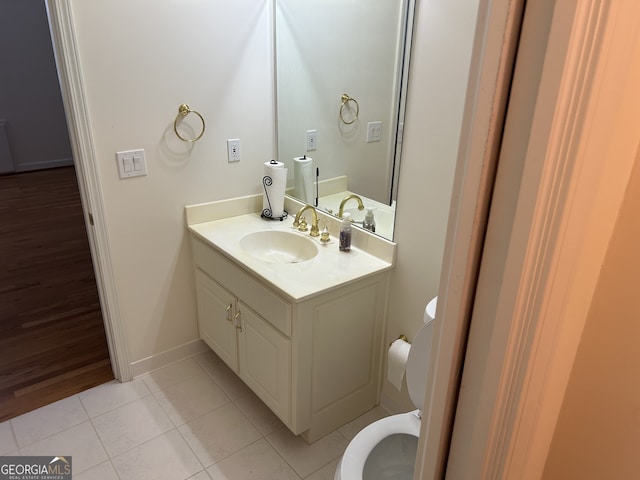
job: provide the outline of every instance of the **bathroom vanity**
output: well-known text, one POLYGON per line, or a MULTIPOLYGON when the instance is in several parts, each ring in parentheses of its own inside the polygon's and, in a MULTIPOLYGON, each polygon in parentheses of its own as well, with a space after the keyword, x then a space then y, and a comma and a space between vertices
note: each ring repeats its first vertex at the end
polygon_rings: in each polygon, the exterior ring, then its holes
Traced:
POLYGON ((263 401, 295 434, 300 434, 311 443, 370 409, 378 403, 389 271, 393 266, 396 245, 366 232, 358 232, 354 237, 351 253, 339 252, 337 242, 338 220, 319 212, 320 228, 326 226, 332 235, 327 245, 292 227, 292 217, 303 204, 288 198, 284 207, 292 214, 283 222, 260 219, 261 195, 222 202, 187 207, 187 224, 190 232, 195 275, 199 334, 209 346, 263 401), (286 241, 283 245, 284 256, 273 256, 269 250, 281 237, 286 241), (259 242, 247 242, 257 231, 259 242), (305 252, 286 256, 288 249, 305 252))

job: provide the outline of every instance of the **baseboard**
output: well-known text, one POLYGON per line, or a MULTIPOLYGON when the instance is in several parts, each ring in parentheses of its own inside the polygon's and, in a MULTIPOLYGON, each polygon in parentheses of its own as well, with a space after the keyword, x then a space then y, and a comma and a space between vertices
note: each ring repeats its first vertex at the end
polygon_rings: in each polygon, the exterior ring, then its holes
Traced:
POLYGON ((74 165, 73 158, 69 157, 69 158, 56 159, 46 160, 15 165, 15 172, 25 172, 35 170, 40 170, 74 165))
POLYGON ((209 347, 201 339, 197 339, 140 360, 130 363, 130 368, 133 379, 151 371, 192 356, 208 351, 209 347))

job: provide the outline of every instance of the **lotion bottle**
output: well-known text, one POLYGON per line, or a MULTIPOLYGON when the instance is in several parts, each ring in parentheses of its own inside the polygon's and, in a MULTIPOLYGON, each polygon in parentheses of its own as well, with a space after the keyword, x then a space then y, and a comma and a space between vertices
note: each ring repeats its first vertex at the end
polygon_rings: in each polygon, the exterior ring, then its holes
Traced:
POLYGON ((350 217, 351 217, 350 213, 344 213, 340 229, 339 242, 339 251, 350 251, 351 243, 352 228, 351 223, 350 217))
POLYGON ((375 232, 376 228, 376 225, 374 217, 373 208, 368 208, 367 212, 363 221, 363 228, 372 232, 375 232))

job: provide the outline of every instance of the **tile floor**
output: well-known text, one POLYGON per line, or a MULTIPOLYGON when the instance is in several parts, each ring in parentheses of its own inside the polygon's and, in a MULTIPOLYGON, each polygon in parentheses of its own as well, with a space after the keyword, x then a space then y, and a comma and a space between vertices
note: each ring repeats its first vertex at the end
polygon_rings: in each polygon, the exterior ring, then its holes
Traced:
POLYGON ((348 443, 362 427, 389 414, 379 406, 309 446, 291 433, 214 353, 205 353, 162 368, 127 383, 110 382, 23 415, 0 424, 0 455, 72 455, 74 480, 201 480, 286 479, 332 480, 337 463, 348 443))

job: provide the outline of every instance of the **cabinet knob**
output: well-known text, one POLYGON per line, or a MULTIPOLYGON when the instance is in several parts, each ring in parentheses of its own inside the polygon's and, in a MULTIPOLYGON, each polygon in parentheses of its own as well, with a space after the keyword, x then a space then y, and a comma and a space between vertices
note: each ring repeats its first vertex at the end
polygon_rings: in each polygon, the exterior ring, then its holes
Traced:
POLYGON ((226 320, 231 323, 232 323, 231 313, 232 305, 233 304, 228 304, 225 309, 226 315, 226 320))

